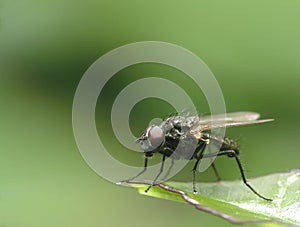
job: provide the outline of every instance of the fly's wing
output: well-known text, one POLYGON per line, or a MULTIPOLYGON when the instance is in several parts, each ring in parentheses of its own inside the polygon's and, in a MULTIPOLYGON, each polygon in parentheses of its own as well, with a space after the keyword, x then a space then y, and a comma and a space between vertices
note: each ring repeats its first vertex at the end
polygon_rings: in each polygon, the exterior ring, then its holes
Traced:
POLYGON ((197 133, 203 131, 217 128, 228 127, 232 127, 245 125, 263 123, 271 121, 273 121, 273 119, 269 119, 257 120, 260 116, 260 114, 253 112, 234 112, 236 113, 231 113, 214 115, 199 117, 199 120, 195 126, 192 130, 192 133, 197 133))
POLYGON ((227 121, 222 122, 222 121, 217 122, 213 122, 210 124, 208 124, 200 125, 197 130, 202 131, 208 130, 211 129, 226 127, 232 127, 245 125, 256 124, 269 122, 275 120, 273 119, 265 119, 261 120, 245 121, 244 122, 240 121, 234 122, 227 121))
POLYGON ((233 112, 235 113, 231 113, 212 115, 200 116, 199 120, 201 124, 202 123, 208 122, 225 121, 236 121, 234 122, 240 121, 244 122, 245 121, 250 121, 257 120, 260 116, 260 114, 255 112, 233 112))

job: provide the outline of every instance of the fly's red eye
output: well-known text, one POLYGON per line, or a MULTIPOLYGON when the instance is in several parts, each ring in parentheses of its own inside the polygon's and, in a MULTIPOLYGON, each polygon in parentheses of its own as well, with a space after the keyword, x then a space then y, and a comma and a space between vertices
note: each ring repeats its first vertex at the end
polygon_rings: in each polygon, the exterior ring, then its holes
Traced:
POLYGON ((164 134, 163 130, 159 127, 157 126, 153 126, 153 128, 152 126, 148 132, 148 135, 147 135, 150 145, 152 148, 156 148, 161 145, 164 140, 164 134))

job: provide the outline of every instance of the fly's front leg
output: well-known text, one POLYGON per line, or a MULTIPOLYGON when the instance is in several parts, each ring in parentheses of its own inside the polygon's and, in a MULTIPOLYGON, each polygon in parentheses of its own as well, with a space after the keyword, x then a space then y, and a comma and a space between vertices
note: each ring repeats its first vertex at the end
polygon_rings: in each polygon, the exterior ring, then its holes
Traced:
POLYGON ((125 182, 129 182, 135 179, 141 175, 147 170, 148 162, 148 158, 146 155, 144 162, 144 169, 135 176, 131 178, 124 180, 120 181, 120 183, 125 182))
POLYGON ((166 156, 164 154, 163 157, 161 167, 159 172, 151 184, 145 191, 147 193, 150 189, 156 182, 159 177, 163 171, 165 159, 166 156))

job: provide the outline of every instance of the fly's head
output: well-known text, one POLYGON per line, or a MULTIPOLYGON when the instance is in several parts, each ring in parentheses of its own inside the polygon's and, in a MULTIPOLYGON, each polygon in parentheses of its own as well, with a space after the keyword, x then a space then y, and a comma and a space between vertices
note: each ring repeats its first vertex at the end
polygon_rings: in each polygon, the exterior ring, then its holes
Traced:
POLYGON ((152 125, 148 127, 140 137, 136 139, 136 142, 140 144, 143 151, 147 154, 147 153, 150 154, 154 153, 156 149, 160 147, 163 143, 165 139, 165 135, 163 131, 160 127, 155 125, 152 125))

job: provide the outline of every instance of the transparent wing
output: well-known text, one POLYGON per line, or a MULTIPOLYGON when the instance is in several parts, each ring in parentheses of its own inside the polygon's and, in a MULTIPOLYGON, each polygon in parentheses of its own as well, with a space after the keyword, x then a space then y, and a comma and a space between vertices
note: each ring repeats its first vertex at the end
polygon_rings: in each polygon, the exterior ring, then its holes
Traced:
POLYGON ((192 130, 193 133, 195 133, 203 131, 217 128, 228 127, 232 127, 245 125, 254 124, 264 123, 266 122, 273 121, 273 119, 267 119, 257 120, 260 116, 260 114, 253 112, 236 112, 234 113, 221 114, 215 115, 205 116, 199 117, 199 121, 198 122, 192 130))
POLYGON ((200 116, 199 118, 199 122, 202 123, 208 122, 225 121, 238 122, 242 121, 243 122, 248 121, 252 121, 258 119, 260 116, 260 114, 255 112, 233 112, 235 113, 231 113, 212 115, 200 116))

